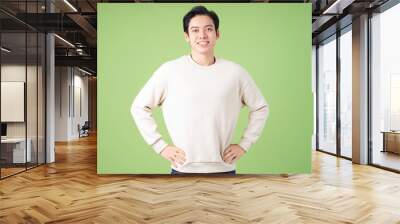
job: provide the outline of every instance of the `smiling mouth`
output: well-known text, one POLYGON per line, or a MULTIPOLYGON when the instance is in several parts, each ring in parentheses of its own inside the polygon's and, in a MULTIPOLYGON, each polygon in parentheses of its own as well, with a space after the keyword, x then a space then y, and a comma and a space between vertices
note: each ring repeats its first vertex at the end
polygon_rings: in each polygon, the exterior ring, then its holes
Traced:
POLYGON ((205 46, 209 44, 209 41, 201 41, 196 43, 199 45, 204 46, 205 46))

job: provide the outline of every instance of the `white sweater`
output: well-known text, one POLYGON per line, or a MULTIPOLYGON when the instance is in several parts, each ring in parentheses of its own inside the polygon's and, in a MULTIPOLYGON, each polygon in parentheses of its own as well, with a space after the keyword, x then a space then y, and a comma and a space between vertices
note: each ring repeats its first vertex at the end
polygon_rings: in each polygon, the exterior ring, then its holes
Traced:
POLYGON ((184 151, 186 155, 186 162, 173 169, 188 173, 205 173, 233 171, 236 165, 223 162, 223 152, 230 145, 241 108, 246 105, 250 109, 248 126, 244 132, 239 145, 247 151, 260 136, 269 112, 268 104, 257 87, 254 81, 245 69, 239 65, 227 60, 216 58, 216 62, 209 66, 202 66, 197 63, 189 55, 164 63, 159 67, 141 90, 132 103, 131 113, 141 134, 147 143, 159 154, 167 145, 158 131, 156 123, 152 116, 152 109, 157 106, 161 107, 166 126, 174 145, 184 151))

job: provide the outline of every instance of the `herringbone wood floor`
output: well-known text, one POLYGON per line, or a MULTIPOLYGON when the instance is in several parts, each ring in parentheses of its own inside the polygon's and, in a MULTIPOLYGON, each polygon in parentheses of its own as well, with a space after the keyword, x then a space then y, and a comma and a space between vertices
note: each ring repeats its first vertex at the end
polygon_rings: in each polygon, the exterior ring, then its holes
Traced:
POLYGON ((287 176, 271 175, 239 175, 235 177, 172 177, 164 175, 153 176, 139 175, 97 176, 96 171, 96 144, 95 136, 66 144, 56 144, 56 163, 40 167, 0 181, 0 223, 180 223, 352 223, 400 223, 400 175, 372 167, 355 165, 348 161, 318 152, 313 152, 313 173, 309 175, 291 175, 287 176))

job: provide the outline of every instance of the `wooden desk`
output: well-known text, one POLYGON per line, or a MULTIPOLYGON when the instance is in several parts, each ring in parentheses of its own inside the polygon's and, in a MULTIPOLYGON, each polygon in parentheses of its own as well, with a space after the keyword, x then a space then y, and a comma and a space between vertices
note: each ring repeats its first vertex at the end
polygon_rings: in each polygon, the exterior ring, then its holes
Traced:
POLYGON ((389 131, 385 132, 380 132, 383 133, 383 151, 381 152, 390 152, 398 154, 400 154, 400 131, 392 132, 394 131, 389 131))

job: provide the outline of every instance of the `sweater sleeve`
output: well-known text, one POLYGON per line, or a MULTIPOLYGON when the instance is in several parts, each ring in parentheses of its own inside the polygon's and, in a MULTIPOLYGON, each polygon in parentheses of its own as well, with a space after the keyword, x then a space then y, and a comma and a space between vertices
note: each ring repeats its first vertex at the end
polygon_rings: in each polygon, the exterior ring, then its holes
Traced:
POLYGON ((261 92, 254 81, 251 77, 247 72, 248 71, 243 71, 244 75, 241 81, 241 85, 242 89, 241 94, 241 98, 243 106, 247 106, 249 109, 249 116, 248 125, 243 134, 239 144, 241 147, 247 151, 250 149, 251 145, 255 143, 261 134, 268 116, 269 112, 269 107, 261 92))
POLYGON ((156 106, 161 106, 165 99, 166 87, 166 83, 164 79, 165 75, 166 75, 162 65, 161 67, 157 69, 151 77, 140 91, 133 101, 131 108, 131 114, 136 124, 136 125, 144 139, 158 154, 168 145, 163 139, 160 133, 159 133, 155 119, 153 118, 152 111, 156 106))

